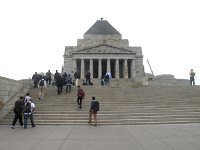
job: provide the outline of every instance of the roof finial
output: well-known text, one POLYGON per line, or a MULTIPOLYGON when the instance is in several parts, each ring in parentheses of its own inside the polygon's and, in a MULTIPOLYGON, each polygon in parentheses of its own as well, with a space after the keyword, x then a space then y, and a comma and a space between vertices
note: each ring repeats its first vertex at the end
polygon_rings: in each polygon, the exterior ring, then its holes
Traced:
POLYGON ((100 18, 102 22, 103 18, 103 17, 100 18))

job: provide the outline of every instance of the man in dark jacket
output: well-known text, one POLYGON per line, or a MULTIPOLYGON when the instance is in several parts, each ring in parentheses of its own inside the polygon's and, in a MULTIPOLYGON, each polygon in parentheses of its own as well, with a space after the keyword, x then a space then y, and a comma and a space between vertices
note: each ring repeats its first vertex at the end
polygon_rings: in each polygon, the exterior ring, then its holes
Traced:
POLYGON ((62 77, 59 73, 56 79, 56 82, 58 93, 59 96, 62 92, 63 84, 64 82, 62 77))
POLYGON ((88 71, 85 76, 86 80, 86 85, 91 85, 91 78, 90 80, 91 73, 88 71))
POLYGON ((20 96, 20 99, 15 102, 15 106, 14 106, 13 110, 15 114, 15 116, 12 123, 12 129, 16 128, 15 127, 15 125, 18 119, 19 119, 20 126, 23 126, 22 116, 23 108, 23 98, 24 100, 23 96, 20 96))
POLYGON ((49 85, 51 85, 51 73, 49 69, 48 72, 46 74, 46 83, 49 85))
POLYGON ((34 83, 34 87, 37 88, 39 79, 39 73, 38 75, 36 71, 35 73, 32 77, 32 79, 34 83))
POLYGON ((97 126, 97 113, 99 110, 99 102, 94 98, 96 97, 92 97, 92 100, 90 104, 89 119, 88 123, 91 124, 92 117, 92 113, 94 115, 94 119, 95 123, 94 126, 97 126))

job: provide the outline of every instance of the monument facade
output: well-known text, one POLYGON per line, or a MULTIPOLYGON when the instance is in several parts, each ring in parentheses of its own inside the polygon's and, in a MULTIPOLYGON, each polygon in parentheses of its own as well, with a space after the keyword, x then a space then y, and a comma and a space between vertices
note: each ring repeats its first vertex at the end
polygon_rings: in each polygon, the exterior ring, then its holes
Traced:
POLYGON ((72 74, 78 69, 81 75, 81 78, 85 78, 85 75, 88 70, 91 74, 91 78, 100 78, 108 72, 112 73, 112 78, 131 78, 137 80, 141 80, 144 75, 144 69, 143 62, 142 47, 133 47, 129 46, 129 42, 128 39, 122 39, 122 35, 107 21, 102 19, 97 21, 89 29, 84 35, 83 39, 77 39, 77 46, 65 46, 64 61, 63 72, 74 75, 72 74))

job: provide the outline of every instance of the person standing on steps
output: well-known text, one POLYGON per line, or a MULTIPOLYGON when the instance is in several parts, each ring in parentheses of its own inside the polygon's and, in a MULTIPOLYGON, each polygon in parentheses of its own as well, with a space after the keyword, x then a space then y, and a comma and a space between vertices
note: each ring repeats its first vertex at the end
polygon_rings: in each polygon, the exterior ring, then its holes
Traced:
POLYGON ((77 99, 77 103, 79 107, 80 110, 82 107, 82 100, 85 96, 85 92, 83 90, 80 86, 78 86, 77 99))
POLYGON ((96 97, 92 97, 92 99, 90 105, 89 115, 89 119, 88 123, 91 124, 92 122, 91 118, 92 120, 92 114, 94 116, 94 120, 95 122, 94 126, 97 126, 97 113, 99 110, 99 102, 94 98, 96 97))
POLYGON ((26 96, 24 98, 23 105, 25 105, 25 103, 29 101, 30 99, 31 101, 31 98, 30 93, 26 93, 26 96))
POLYGON ((91 74, 88 70, 85 76, 86 80, 86 85, 91 85, 91 74))
POLYGON ((78 86, 79 84, 80 74, 78 69, 74 74, 75 81, 75 85, 78 86))
POLYGON ((46 82, 50 87, 51 83, 51 73, 49 69, 48 72, 46 74, 46 82))
MULTIPOLYGON (((57 69, 54 75, 54 77, 55 83, 57 79, 57 77, 58 77, 60 73, 58 71, 57 69)), ((58 83, 56 83, 56 84, 57 84, 58 83)))
POLYGON ((192 68, 189 74, 190 76, 190 85, 195 85, 195 79, 194 78, 196 73, 193 71, 193 70, 192 68))
POLYGON ((39 73, 38 75, 36 71, 35 74, 33 74, 32 78, 35 89, 36 88, 38 87, 39 75, 39 73))
POLYGON ((20 96, 20 99, 15 102, 15 107, 14 105, 13 110, 15 114, 15 116, 12 123, 12 129, 15 129, 15 125, 18 119, 19 119, 20 126, 23 126, 22 116, 23 110, 23 101, 24 97, 22 96, 20 96))

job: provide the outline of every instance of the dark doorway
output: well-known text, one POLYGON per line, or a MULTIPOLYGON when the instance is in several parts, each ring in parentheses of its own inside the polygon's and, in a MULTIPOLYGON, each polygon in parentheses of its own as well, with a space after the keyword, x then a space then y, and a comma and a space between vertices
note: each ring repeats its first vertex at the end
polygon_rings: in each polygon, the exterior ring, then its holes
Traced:
POLYGON ((128 78, 131 78, 131 74, 132 70, 131 72, 132 65, 132 61, 130 60, 127 61, 128 65, 128 78))
POLYGON ((107 60, 102 60, 102 75, 105 75, 107 71, 107 60))
POLYGON ((124 60, 119 60, 119 78, 124 78, 124 60))
POLYGON ((115 67, 116 61, 115 60, 111 60, 110 62, 111 68, 111 72, 112 78, 115 78, 116 77, 115 72, 115 67))
POLYGON ((93 60, 93 78, 98 78, 98 60, 93 60))
MULTIPOLYGON (((80 71, 78 72, 81 73, 81 60, 79 59, 76 60, 76 66, 77 64, 76 69, 80 71)), ((75 69, 75 71, 76 71, 76 70, 75 69)))
POLYGON ((85 78, 86 73, 91 70, 89 69, 90 63, 90 61, 86 59, 84 62, 85 62, 84 67, 85 69, 84 76, 85 78))

